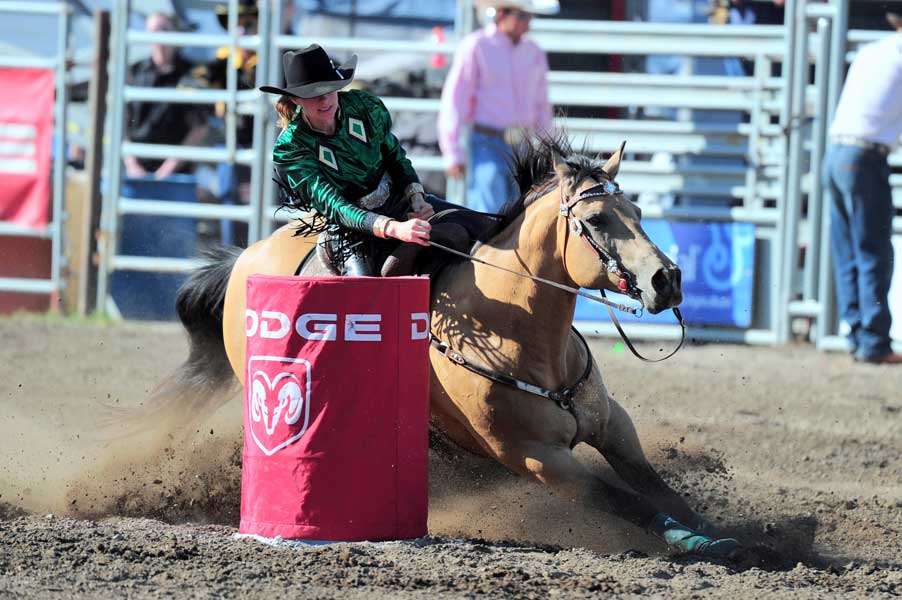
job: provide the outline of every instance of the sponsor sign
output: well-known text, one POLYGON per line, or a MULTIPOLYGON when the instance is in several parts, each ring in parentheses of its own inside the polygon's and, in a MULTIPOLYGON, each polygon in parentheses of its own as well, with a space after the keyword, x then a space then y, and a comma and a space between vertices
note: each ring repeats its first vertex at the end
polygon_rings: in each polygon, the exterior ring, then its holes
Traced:
MULTIPOLYGON (((652 241, 679 266, 682 272, 683 301, 680 308, 687 324, 721 326, 750 327, 752 319, 755 229, 752 223, 705 223, 669 222, 662 220, 643 221, 643 226, 652 241)), ((579 320, 609 320, 607 309, 585 298, 578 298, 575 318, 579 320)), ((640 319, 625 313, 617 313, 618 318, 624 322, 635 321, 650 323, 677 323, 671 310, 655 315, 645 314, 640 319)), ((608 293, 609 298, 629 304, 633 301, 617 293, 608 293)))
POLYGON ((40 227, 49 223, 51 146, 53 123, 54 95, 54 74, 53 70, 8 68, 0 67, 0 178, 4 182, 0 187, 0 221, 11 221, 27 227, 40 227))
POLYGON ((322 278, 250 276, 247 286, 246 334, 247 346, 244 423, 245 433, 240 531, 267 537, 335 541, 404 539, 426 534, 428 467, 428 361, 429 303, 428 278, 322 278))
POLYGON ((247 382, 247 410, 251 413, 250 434, 260 450, 269 456, 295 442, 305 433, 309 420, 309 403, 311 383, 311 364, 305 359, 274 356, 253 356, 248 359, 247 382))

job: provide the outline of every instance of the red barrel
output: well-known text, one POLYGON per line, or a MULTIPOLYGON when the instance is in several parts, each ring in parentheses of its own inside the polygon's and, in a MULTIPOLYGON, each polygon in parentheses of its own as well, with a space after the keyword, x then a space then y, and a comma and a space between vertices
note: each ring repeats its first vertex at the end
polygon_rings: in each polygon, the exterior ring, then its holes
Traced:
POLYGON ((268 537, 336 541, 410 539, 427 534, 428 487, 429 287, 427 278, 276 277, 255 275, 248 278, 246 324, 247 339, 241 513, 240 532, 268 537))

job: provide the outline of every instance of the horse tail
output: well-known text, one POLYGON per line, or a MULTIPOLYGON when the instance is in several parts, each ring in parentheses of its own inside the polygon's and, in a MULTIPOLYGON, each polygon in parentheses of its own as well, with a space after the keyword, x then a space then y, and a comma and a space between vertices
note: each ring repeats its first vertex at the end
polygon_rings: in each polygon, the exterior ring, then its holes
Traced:
POLYGON ((176 373, 177 382, 182 388, 207 392, 220 390, 233 381, 234 375, 225 350, 223 335, 223 312, 227 285, 235 264, 243 249, 232 246, 215 246, 202 251, 201 258, 206 263, 193 272, 178 291, 176 302, 177 314, 189 337, 189 356, 176 373))
POLYGON ((214 246, 201 251, 200 256, 203 264, 191 274, 178 291, 176 299, 177 314, 189 337, 189 353, 187 359, 164 381, 154 389, 138 410, 114 410, 109 423, 115 431, 108 432, 115 438, 150 430, 174 433, 183 432, 211 415, 229 400, 237 383, 226 354, 222 329, 224 302, 229 278, 242 249, 229 246, 214 246))

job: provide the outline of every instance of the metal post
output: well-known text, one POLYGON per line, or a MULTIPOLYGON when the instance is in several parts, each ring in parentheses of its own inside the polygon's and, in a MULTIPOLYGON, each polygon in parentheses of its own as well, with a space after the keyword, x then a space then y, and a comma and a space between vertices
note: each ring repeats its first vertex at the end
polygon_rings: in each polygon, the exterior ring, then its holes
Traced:
POLYGON ((474 4, 473 0, 459 0, 457 4, 457 11, 455 17, 455 31, 457 39, 460 40, 474 29, 474 4))
POLYGON ((226 145, 228 161, 234 164, 237 144, 237 119, 236 115, 237 101, 237 76, 236 63, 238 48, 238 0, 229 0, 227 24, 230 38, 229 51, 227 59, 226 88, 228 92, 225 114, 226 145))
MULTIPOLYGON (((455 15, 455 38, 458 42, 475 29, 476 23, 474 19, 474 4, 473 0, 459 0, 457 4, 457 11, 455 15)), ((449 201, 461 204, 466 204, 466 176, 463 178, 446 177, 446 197, 449 201)), ((468 136, 466 132, 462 130, 460 143, 465 149, 465 156, 470 155, 467 150, 469 143, 468 136)))
MULTIPOLYGON (((261 237, 268 235, 273 229, 272 220, 272 212, 275 199, 275 188, 271 181, 272 163, 272 149, 275 143, 277 130, 268 119, 264 131, 264 141, 262 151, 262 194, 259 209, 259 217, 261 225, 261 237)), ((270 40, 275 40, 271 46, 267 64, 257 63, 263 66, 263 71, 266 76, 265 85, 281 85, 281 59, 283 47, 279 40, 281 35, 283 18, 283 2, 277 0, 277 4, 272 13, 270 40)), ((267 115, 271 115, 272 107, 270 99, 266 94, 263 101, 267 115)))
POLYGON ((829 66, 831 35, 831 21, 825 18, 819 18, 817 22, 818 41, 815 74, 816 101, 812 129, 810 170, 811 184, 808 207, 809 242, 804 267, 804 299, 808 300, 820 298, 817 294, 818 283, 821 228, 821 212, 823 208, 823 193, 821 177, 827 125, 826 113, 829 76, 829 66))
POLYGON ((103 195, 101 189, 102 168, 104 157, 104 136, 107 108, 107 98, 109 78, 108 64, 109 60, 111 20, 109 11, 94 11, 94 37, 95 43, 89 93, 90 133, 91 137, 87 153, 85 170, 88 175, 88 204, 84 227, 81 232, 79 266, 82 271, 79 278, 78 303, 78 314, 84 316, 93 311, 96 305, 97 272, 94 257, 97 250, 97 232, 100 226, 100 208, 103 195))
MULTIPOLYGON (((270 179, 265 176, 266 161, 265 157, 266 153, 265 134, 269 119, 269 101, 266 94, 260 93, 256 105, 253 128, 253 135, 255 154, 251 169, 251 190, 250 205, 252 209, 248 226, 248 245, 263 237, 263 220, 264 188, 270 179)), ((269 83, 267 80, 270 49, 269 41, 273 39, 271 27, 272 4, 270 0, 259 2, 258 36, 256 77, 255 83, 258 88, 269 83)), ((275 0, 280 7, 276 10, 281 10, 281 0, 275 0)))
POLYGON ((746 188, 744 203, 747 208, 754 207, 758 196, 757 191, 758 173, 761 164, 760 139, 760 133, 763 122, 763 108, 764 88, 770 72, 770 62, 763 54, 759 54, 755 57, 754 70, 755 83, 753 109, 750 114, 751 131, 748 137, 748 146, 745 184, 746 188))
POLYGON ((835 7, 835 21, 832 28, 829 74, 829 91, 827 107, 827 114, 828 120, 832 120, 845 77, 848 26, 849 0, 831 0, 831 4, 835 7))
POLYGON ((790 119, 783 124, 788 130, 789 141, 788 152, 788 167, 786 171, 786 184, 781 222, 781 246, 782 265, 780 275, 779 288, 781 296, 779 304, 780 318, 777 324, 777 335, 778 343, 786 343, 789 338, 791 326, 791 317, 789 313, 789 303, 793 295, 798 255, 797 232, 800 219, 803 131, 806 112, 805 95, 808 72, 807 24, 805 12, 806 0, 797 0, 794 14, 795 40, 796 44, 793 55, 793 69, 794 77, 788 82, 791 99, 790 119))
MULTIPOLYGON (((785 4, 784 19, 784 51, 781 69, 782 79, 784 83, 780 119, 780 123, 785 126, 789 124, 792 113, 792 104, 791 83, 794 79, 794 71, 795 63, 794 59, 796 34, 794 17, 797 0, 787 0, 785 4)), ((783 190, 785 196, 787 182, 784 176, 783 190)), ((784 161, 784 175, 786 164, 784 161)))
POLYGON ((782 83, 782 100, 780 112, 780 122, 785 131, 780 141, 780 153, 779 187, 782 201, 779 206, 780 217, 776 225, 775 235, 772 239, 772 266, 771 277, 776 279, 775 284, 771 286, 770 301, 770 325, 774 332, 779 343, 785 343, 785 335, 780 334, 784 330, 783 321, 787 317, 782 302, 781 275, 784 240, 787 236, 786 221, 786 199, 792 184, 788 176, 789 161, 788 156, 789 141, 792 122, 793 84, 795 72, 796 28, 795 24, 796 4, 804 0, 786 0, 784 8, 784 47, 781 67, 782 83))
POLYGON ((56 132, 54 144, 53 182, 51 248, 51 278, 53 290, 51 297, 51 310, 59 309, 60 291, 63 285, 62 279, 63 245, 62 232, 65 219, 64 208, 65 182, 65 173, 67 161, 67 129, 66 112, 68 97, 67 74, 69 26, 70 7, 61 3, 59 10, 57 33, 57 60, 55 78, 54 128, 56 132))
POLYGON ((124 103, 119 95, 125 84, 127 61, 127 44, 126 39, 131 8, 131 0, 116 0, 113 13, 113 27, 114 51, 111 56, 113 63, 110 89, 113 100, 110 127, 109 150, 106 154, 107 167, 106 187, 108 192, 104 195, 101 219, 101 228, 98 243, 98 252, 99 256, 96 309, 103 313, 107 312, 108 287, 112 261, 117 249, 118 207, 121 191, 121 153, 124 119, 124 103))
MULTIPOLYGON (((848 24, 849 0, 832 0, 831 4, 835 7, 836 14, 832 29, 828 91, 825 118, 825 122, 832 122, 845 78, 848 24)), ((821 274, 818 287, 818 295, 821 306, 821 315, 817 322, 816 334, 818 347, 829 334, 834 332, 837 319, 830 242, 830 209, 825 206, 822 213, 821 246, 819 269, 821 274)))

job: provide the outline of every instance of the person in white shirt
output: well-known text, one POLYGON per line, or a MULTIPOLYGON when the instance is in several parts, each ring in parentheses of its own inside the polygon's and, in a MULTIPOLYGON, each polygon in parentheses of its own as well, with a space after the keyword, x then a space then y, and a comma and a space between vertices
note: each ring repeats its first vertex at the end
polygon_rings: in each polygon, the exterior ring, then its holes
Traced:
POLYGON ((837 298, 842 319, 849 325, 850 350, 857 361, 882 364, 902 364, 902 355, 892 352, 890 334, 891 320, 888 297, 893 270, 892 223, 894 214, 887 156, 902 134, 902 16, 889 13, 886 17, 897 33, 860 48, 849 70, 829 133, 830 141, 824 160, 824 184, 831 201, 831 239, 837 298))

